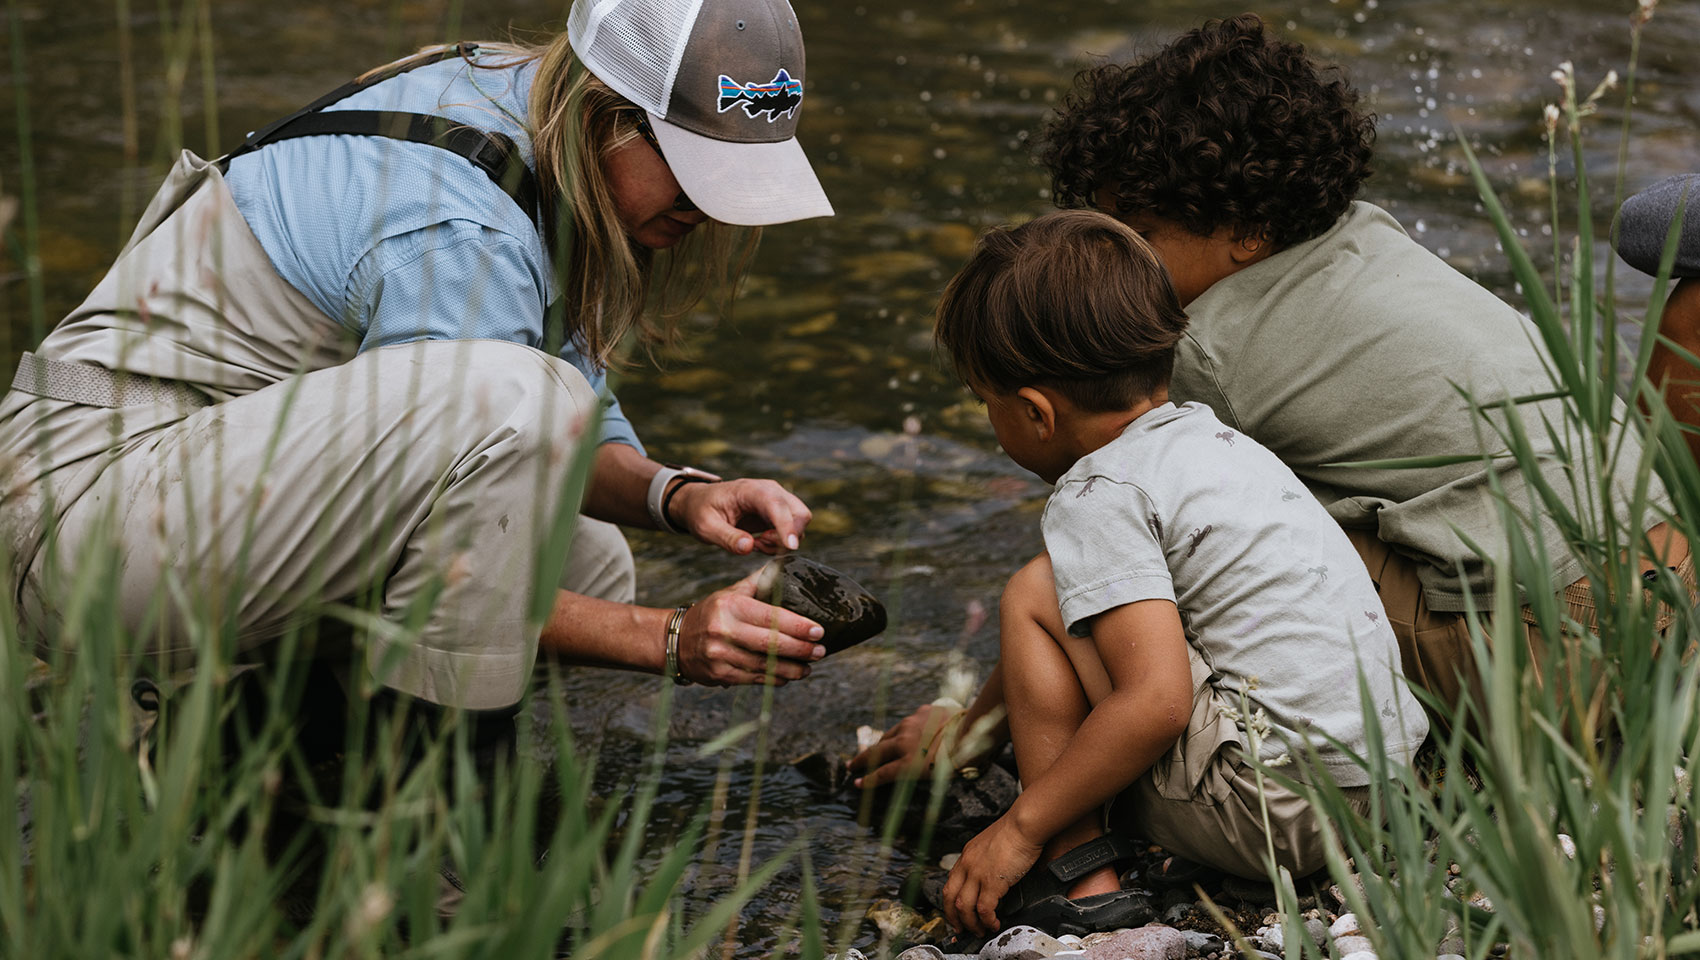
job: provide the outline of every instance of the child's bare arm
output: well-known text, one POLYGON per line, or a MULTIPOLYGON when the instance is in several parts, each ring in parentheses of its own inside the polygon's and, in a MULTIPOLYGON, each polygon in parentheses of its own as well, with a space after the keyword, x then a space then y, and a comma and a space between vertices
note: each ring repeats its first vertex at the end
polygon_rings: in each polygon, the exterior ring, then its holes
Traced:
POLYGON ((1185 638, 1175 604, 1165 600, 1146 600, 1115 608, 1094 619, 1093 643, 1113 688, 1096 705, 1054 763, 1025 786, 1014 806, 968 845, 950 876, 944 895, 946 917, 955 927, 985 933, 998 929, 995 908, 1002 896, 1036 861, 1045 844, 1057 834, 1099 808, 1145 772, 1185 730, 1190 715, 1193 691, 1185 638))

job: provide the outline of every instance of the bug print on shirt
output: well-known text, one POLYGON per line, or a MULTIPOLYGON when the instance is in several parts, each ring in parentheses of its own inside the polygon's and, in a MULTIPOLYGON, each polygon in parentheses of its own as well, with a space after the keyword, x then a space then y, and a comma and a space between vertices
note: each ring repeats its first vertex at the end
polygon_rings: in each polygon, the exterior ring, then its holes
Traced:
POLYGON ((1317 575, 1319 584, 1327 582, 1328 576, 1328 569, 1326 565, 1307 568, 1307 573, 1317 575))
POLYGON ((1210 533, 1213 528, 1213 525, 1207 525, 1200 529, 1195 529, 1189 537, 1190 541, 1190 545, 1185 557, 1190 559, 1196 552, 1199 545, 1206 535, 1210 533))
POLYGON ((1234 446, 1236 434, 1232 429, 1227 431, 1219 432, 1215 434, 1216 438, 1224 440, 1230 446, 1234 446))
POLYGON ((1147 525, 1156 540, 1160 543, 1163 541, 1163 529, 1161 521, 1159 517, 1156 513, 1152 513, 1147 520, 1147 525))
POLYGON ((1083 497, 1091 492, 1098 478, 1097 476, 1090 476, 1085 482, 1075 496, 1077 499, 1083 497))
POLYGON ((1282 501, 1290 501, 1300 499, 1301 494, 1291 491, 1284 487, 1282 489, 1282 501))

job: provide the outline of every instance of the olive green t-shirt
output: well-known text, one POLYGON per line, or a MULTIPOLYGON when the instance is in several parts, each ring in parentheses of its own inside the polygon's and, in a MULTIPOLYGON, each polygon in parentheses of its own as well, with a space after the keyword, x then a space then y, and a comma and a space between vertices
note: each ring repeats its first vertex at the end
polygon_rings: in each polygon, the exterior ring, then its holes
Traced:
MULTIPOLYGON (((1285 461, 1342 526, 1369 529, 1398 552, 1418 562, 1428 604, 1434 611, 1462 611, 1466 585, 1479 609, 1492 607, 1492 577, 1460 533, 1486 551, 1497 551, 1504 540, 1499 505, 1490 491, 1489 474, 1494 473, 1511 501, 1526 510, 1532 496, 1513 458, 1423 468, 1360 468, 1338 464, 1505 449, 1496 432, 1466 405, 1455 384, 1483 403, 1552 391, 1547 354, 1531 321, 1410 239, 1389 213, 1358 201, 1325 235, 1274 254, 1216 283, 1187 307, 1192 322, 1178 349, 1170 396, 1177 402, 1198 401, 1210 405, 1224 423, 1258 440, 1285 461)), ((1551 451, 1540 417, 1562 426, 1559 400, 1519 406, 1548 484, 1567 496, 1574 483, 1551 451)), ((1544 510, 1540 523, 1550 556, 1559 558, 1550 581, 1555 591, 1583 576, 1544 510)), ((1639 447, 1629 440, 1613 487, 1618 516, 1625 519, 1639 447)), ((1648 499, 1668 511, 1669 497, 1655 479, 1648 499)), ((1639 526, 1659 522, 1654 508, 1639 526)))

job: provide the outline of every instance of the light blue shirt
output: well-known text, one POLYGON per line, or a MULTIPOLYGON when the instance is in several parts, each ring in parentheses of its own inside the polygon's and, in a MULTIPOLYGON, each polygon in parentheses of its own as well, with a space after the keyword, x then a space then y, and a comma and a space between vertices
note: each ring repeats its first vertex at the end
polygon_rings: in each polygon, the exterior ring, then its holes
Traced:
MULTIPOLYGON (((545 310, 554 297, 550 259, 537 224, 482 171, 463 158, 439 147, 379 137, 328 135, 282 140, 233 160, 225 177, 236 204, 279 274, 327 314, 360 336, 360 350, 426 339, 494 339, 543 347, 545 310)), ((415 69, 362 90, 324 110, 388 110, 438 115, 512 137, 528 167, 535 168, 531 144, 523 123, 534 65, 475 70, 456 57, 415 69)), ((602 425, 602 439, 644 450, 616 400, 605 390, 606 374, 569 343, 560 355, 579 369, 608 404, 602 425)), ((480 62, 490 63, 497 54, 484 53, 480 62)))

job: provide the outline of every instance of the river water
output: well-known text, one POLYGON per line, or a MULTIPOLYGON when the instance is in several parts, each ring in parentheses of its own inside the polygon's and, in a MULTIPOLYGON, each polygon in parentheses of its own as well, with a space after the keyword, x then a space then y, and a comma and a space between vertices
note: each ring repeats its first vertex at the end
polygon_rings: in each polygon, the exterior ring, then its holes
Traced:
MULTIPOLYGON (((762 771, 751 854, 756 864, 803 844, 830 918, 861 916, 863 897, 893 894, 912 853, 905 839, 883 855, 877 828, 859 825, 855 796, 825 794, 785 763, 806 751, 851 751, 857 725, 882 725, 939 693, 949 665, 965 662, 983 674, 996 654, 996 603, 1002 580, 1040 547, 1036 521, 1046 488, 1001 457, 979 410, 933 358, 927 315, 979 229, 1047 210, 1047 179, 1030 160, 1031 138, 1078 68, 1143 52, 1210 15, 1242 13, 1243 6, 1166 0, 946 0, 928 7, 895 0, 796 0, 809 48, 809 91, 800 134, 839 215, 769 230, 733 319, 694 318, 685 354, 626 375, 619 396, 653 454, 732 475, 778 477, 816 511, 805 552, 863 578, 892 608, 886 636, 824 662, 809 681, 776 691, 768 738, 748 737, 718 756, 698 748, 760 709, 755 691, 680 691, 651 846, 659 853, 721 781, 727 786, 722 840, 686 895, 692 913, 722 894, 737 870, 758 765, 762 771)), ((1541 107, 1556 98, 1555 65, 1571 60, 1585 89, 1628 64, 1631 4, 1578 0, 1276 0, 1258 9, 1278 29, 1345 67, 1380 117, 1376 173, 1365 190, 1431 249, 1509 300, 1518 294, 1465 171, 1455 133, 1469 137, 1540 263, 1552 262, 1541 107)), ((38 308, 13 245, 0 264, 0 367, 5 368, 98 280, 160 175, 172 138, 210 153, 200 49, 178 79, 167 68, 181 17, 169 2, 119 8, 107 0, 11 0, 2 84, 28 107, 43 279, 38 308)), ((442 0, 269 3, 222 0, 209 10, 219 145, 339 84, 351 74, 424 42, 560 27, 561 0, 489 0, 470 10, 442 0)), ((1665 4, 1645 32, 1624 178, 1629 190, 1693 167, 1700 155, 1699 4, 1665 4)), ((650 747, 659 685, 653 678, 581 670, 563 677, 576 736, 601 755, 599 778, 619 791, 650 747)), ((698 596, 741 575, 749 565, 658 534, 635 534, 643 600, 663 607, 698 596)), ((745 913, 737 938, 750 956, 772 946, 793 917, 801 873, 795 860, 745 913)), ((1589 145, 1601 232, 1608 221, 1622 97, 1611 95, 1592 124, 1589 145)), ((23 179, 23 130, 9 107, 0 144, 0 196, 18 196, 23 179)), ((1625 269, 1619 272, 1618 307, 1631 317, 1644 309, 1650 281, 1625 269)), ((1562 203, 1560 234, 1569 236, 1575 211, 1562 203)))

